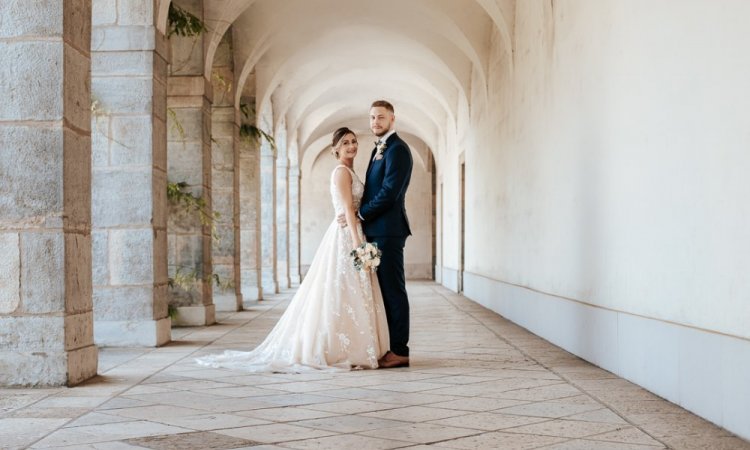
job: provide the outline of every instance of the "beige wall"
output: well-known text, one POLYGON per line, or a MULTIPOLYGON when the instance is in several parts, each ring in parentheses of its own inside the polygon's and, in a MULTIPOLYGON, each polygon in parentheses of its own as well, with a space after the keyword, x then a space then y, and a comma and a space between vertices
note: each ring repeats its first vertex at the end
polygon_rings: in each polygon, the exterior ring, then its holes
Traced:
MULTIPOLYGON (((407 241, 405 252, 406 276, 411 279, 432 278, 432 208, 431 175, 429 168, 428 149, 422 141, 408 134, 400 133, 411 147, 414 160, 414 164, 411 182, 407 195, 407 211, 413 235, 407 241)), ((321 151, 308 173, 302 173, 301 186, 301 225, 300 229, 301 239, 301 271, 305 274, 322 237, 334 217, 330 193, 330 176, 337 163, 329 151, 330 147, 321 151)), ((364 180, 373 139, 370 134, 358 136, 360 144, 359 153, 355 162, 355 172, 364 180)))
MULTIPOLYGON (((747 267, 750 263, 750 182, 750 136, 747 109, 750 101, 750 29, 740 17, 750 17, 750 3, 741 1, 715 2, 573 1, 549 3, 517 1, 514 39, 515 59, 511 62, 494 35, 490 58, 489 99, 486 108, 476 95, 472 103, 472 129, 465 141, 467 172, 467 270, 480 276, 611 309, 750 339, 747 267)), ((443 163, 446 188, 445 242, 457 235, 457 155, 452 155, 443 163)), ((457 268, 457 246, 445 244, 446 266, 457 268)))

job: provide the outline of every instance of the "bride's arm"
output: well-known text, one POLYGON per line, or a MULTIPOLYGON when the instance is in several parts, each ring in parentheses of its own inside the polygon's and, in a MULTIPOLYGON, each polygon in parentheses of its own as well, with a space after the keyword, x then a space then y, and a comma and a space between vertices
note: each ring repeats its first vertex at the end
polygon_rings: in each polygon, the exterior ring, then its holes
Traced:
POLYGON ((353 248, 357 248, 361 243, 361 239, 357 232, 358 228, 357 225, 359 220, 354 209, 352 194, 352 178, 351 173, 347 170, 336 170, 334 178, 334 182, 339 195, 345 208, 345 216, 349 231, 352 238, 353 248))

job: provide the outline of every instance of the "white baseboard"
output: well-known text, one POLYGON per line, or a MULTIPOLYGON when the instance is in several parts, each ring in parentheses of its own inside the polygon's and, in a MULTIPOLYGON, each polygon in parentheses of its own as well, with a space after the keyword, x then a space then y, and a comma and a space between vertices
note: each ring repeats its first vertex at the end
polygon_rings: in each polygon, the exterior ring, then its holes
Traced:
MULTIPOLYGON (((464 272, 464 295, 541 337, 590 362, 622 377, 746 439, 750 439, 750 341, 705 330, 602 308, 516 286, 471 273, 464 272)), ((447 288, 455 290, 452 285, 444 284, 447 288)))

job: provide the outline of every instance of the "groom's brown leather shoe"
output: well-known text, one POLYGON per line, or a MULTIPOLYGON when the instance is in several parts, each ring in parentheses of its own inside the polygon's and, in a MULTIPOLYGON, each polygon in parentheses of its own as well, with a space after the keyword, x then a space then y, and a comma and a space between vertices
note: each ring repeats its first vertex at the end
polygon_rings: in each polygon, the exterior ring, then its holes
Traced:
POLYGON ((409 357, 397 355, 389 350, 382 358, 378 360, 378 364, 379 368, 386 368, 409 367, 409 357))

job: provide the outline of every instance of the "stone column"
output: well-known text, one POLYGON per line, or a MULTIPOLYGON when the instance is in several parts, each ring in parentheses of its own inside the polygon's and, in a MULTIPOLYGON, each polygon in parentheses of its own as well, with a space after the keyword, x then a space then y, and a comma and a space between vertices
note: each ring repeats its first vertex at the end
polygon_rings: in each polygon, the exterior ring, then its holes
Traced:
POLYGON ((95 375, 97 370, 97 349, 94 344, 91 272, 91 183, 90 74, 91 0, 32 2, 25 0, 5 0, 0 5, 0 88, 4 99, 0 106, 0 175, 0 348, 0 385, 19 386, 75 385, 95 375))
POLYGON ((276 272, 278 287, 280 289, 288 289, 290 286, 289 271, 289 250, 288 207, 288 178, 289 162, 287 154, 286 129, 283 119, 275 135, 275 140, 277 149, 276 166, 276 272))
POLYGON ((106 0, 93 0, 92 62, 92 146, 93 162, 92 185, 93 257, 93 294, 95 321, 95 337, 97 344, 107 346, 159 346, 171 340, 171 324, 167 314, 166 201, 166 70, 167 41, 154 25, 153 2, 113 2, 106 0))
MULTIPOLYGON (((262 299, 260 258, 261 252, 261 222, 260 155, 259 142, 247 136, 241 136, 236 142, 239 150, 239 213, 241 252, 240 250, 241 291, 244 302, 262 299)), ((246 123, 255 123, 255 116, 244 117, 238 110, 236 114, 238 121, 242 120, 246 123)), ((254 105, 254 99, 242 97, 242 103, 246 105, 254 105)))
MULTIPOLYGON (((168 81, 168 178, 171 183, 186 183, 185 191, 200 201, 197 208, 186 208, 184 202, 171 200, 168 227, 169 261, 169 274, 173 281, 169 294, 169 304, 174 312, 172 324, 193 326, 208 325, 215 322, 215 308, 213 303, 212 246, 216 223, 213 219, 212 198, 212 146, 211 142, 213 90, 211 82, 204 75, 204 49, 208 38, 203 33, 196 36, 171 35, 170 40, 171 53, 170 74, 168 81)), ((176 2, 181 7, 203 20, 203 1, 181 0, 176 2)))
POLYGON ((215 58, 212 78, 214 98, 212 117, 212 198, 214 209, 219 215, 216 228, 218 239, 214 244, 212 256, 213 272, 219 278, 214 280, 214 303, 217 311, 237 311, 242 309, 242 298, 239 279, 239 235, 239 215, 235 196, 238 194, 239 170, 239 146, 234 143, 239 136, 234 102, 232 54, 230 45, 231 33, 230 29, 219 47, 215 58))
POLYGON ((300 180, 300 170, 296 162, 292 161, 289 170, 289 180, 288 178, 289 193, 288 197, 289 217, 288 227, 289 231, 289 275, 291 286, 297 286, 301 282, 300 271, 300 242, 299 238, 300 230, 300 198, 299 194, 300 180))
POLYGON ((276 161, 274 149, 269 142, 262 140, 260 151, 261 204, 261 261, 262 289, 264 294, 273 294, 279 292, 276 275, 276 220, 275 179, 276 161))
POLYGON ((177 311, 172 322, 177 325, 197 326, 213 324, 215 320, 215 308, 213 302, 212 261, 213 219, 211 184, 212 180, 211 117, 211 104, 212 88, 208 80, 201 76, 170 76, 168 83, 168 178, 171 183, 186 183, 185 191, 204 203, 199 209, 187 208, 180 202, 171 201, 168 225, 169 262, 169 275, 174 280, 169 297, 170 305, 177 311))

